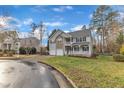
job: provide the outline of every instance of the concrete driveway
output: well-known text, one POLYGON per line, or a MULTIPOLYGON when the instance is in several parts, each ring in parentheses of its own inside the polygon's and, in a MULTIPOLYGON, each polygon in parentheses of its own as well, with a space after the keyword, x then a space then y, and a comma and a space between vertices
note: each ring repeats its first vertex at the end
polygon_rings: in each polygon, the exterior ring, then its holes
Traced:
POLYGON ((48 69, 42 65, 38 65, 40 64, 36 62, 33 62, 29 61, 31 62, 24 60, 0 60, 0 87, 3 88, 58 88, 59 86, 57 81, 53 75, 49 70, 50 69, 48 69))

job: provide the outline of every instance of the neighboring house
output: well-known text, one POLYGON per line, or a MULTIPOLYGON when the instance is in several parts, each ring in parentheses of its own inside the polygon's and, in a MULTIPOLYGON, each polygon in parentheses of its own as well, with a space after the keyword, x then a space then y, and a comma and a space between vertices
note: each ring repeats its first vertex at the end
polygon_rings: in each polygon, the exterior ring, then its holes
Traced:
POLYGON ((21 38, 20 41, 20 47, 26 47, 24 48, 28 47, 32 48, 32 47, 36 48, 37 52, 40 52, 40 42, 37 38, 33 37, 28 37, 26 38, 21 38))
POLYGON ((40 42, 39 38, 35 37, 37 36, 32 36, 25 38, 19 37, 19 33, 18 35, 17 31, 0 31, 0 49, 5 50, 15 50, 18 54, 19 52, 19 48, 22 47, 35 47, 38 53, 39 51, 40 53, 40 42))
POLYGON ((50 36, 49 39, 49 54, 52 55, 78 55, 90 57, 92 54, 92 39, 90 30, 85 28, 84 26, 82 29, 77 31, 66 33, 60 30, 54 30, 50 36))
POLYGON ((20 43, 18 35, 19 34, 15 31, 0 31, 0 49, 5 50, 14 50, 18 53, 20 51, 18 51, 20 47, 20 43))
MULTIPOLYGON (((33 32, 30 32, 30 36, 22 37, 20 39, 20 47, 26 47, 24 48, 28 47, 32 48, 32 47, 36 48, 37 52, 40 53, 41 51, 41 41, 40 43, 41 39, 42 33, 41 34, 42 31, 40 27, 38 25, 38 28, 37 26, 33 32)), ((28 35, 29 35, 29 34, 28 33, 28 35)))

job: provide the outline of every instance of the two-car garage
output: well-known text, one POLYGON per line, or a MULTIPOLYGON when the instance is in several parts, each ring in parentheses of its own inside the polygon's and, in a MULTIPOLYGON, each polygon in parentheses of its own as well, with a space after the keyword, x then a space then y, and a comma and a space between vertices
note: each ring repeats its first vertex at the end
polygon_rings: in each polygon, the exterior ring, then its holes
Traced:
POLYGON ((50 50, 49 48, 49 54, 51 55, 55 55, 62 56, 63 54, 63 49, 57 49, 56 45, 57 44, 53 43, 49 45, 50 50))

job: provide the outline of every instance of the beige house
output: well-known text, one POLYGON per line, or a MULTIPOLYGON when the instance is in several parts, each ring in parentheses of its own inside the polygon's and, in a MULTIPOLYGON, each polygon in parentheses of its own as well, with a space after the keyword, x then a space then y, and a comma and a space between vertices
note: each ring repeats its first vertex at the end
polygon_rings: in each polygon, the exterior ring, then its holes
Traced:
POLYGON ((15 31, 0 31, 0 49, 5 50, 15 50, 17 53, 20 47, 20 43, 18 35, 19 34, 15 31))
POLYGON ((81 28, 83 29, 77 31, 66 33, 60 30, 54 30, 52 34, 50 35, 49 40, 49 54, 52 55, 60 55, 58 56, 67 55, 78 55, 90 57, 92 54, 92 39, 90 30, 85 28, 81 28))
POLYGON ((39 51, 40 53, 40 40, 37 38, 33 36, 31 37, 23 38, 19 37, 19 35, 17 31, 0 31, 0 49, 5 50, 15 50, 18 54, 19 52, 19 48, 22 47, 35 47, 38 53, 39 51))

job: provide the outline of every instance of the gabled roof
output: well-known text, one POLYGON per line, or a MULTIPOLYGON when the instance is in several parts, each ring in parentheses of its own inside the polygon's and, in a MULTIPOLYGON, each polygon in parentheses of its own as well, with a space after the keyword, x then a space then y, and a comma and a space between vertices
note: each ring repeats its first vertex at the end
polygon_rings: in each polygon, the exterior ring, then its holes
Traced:
POLYGON ((10 37, 12 37, 14 39, 15 39, 15 37, 17 42, 19 40, 18 35, 16 31, 0 31, 0 42, 2 42, 6 39, 10 37))
MULTIPOLYGON (((83 36, 87 37, 85 36, 91 36, 91 33, 89 29, 85 29, 87 28, 84 26, 83 27, 81 30, 79 30, 72 32, 66 33, 63 31, 59 29, 57 29, 53 30, 50 36, 49 37, 50 40, 53 36, 57 35, 57 36, 61 35, 61 36, 66 38, 67 37, 85 37, 83 36)), ((55 36, 54 39, 56 38, 55 36)))
POLYGON ((86 30, 79 30, 72 32, 67 33, 69 34, 73 37, 85 36, 89 36, 90 34, 90 30, 88 29, 84 29, 86 30))
POLYGON ((22 38, 19 40, 36 40, 41 41, 35 37, 28 37, 26 38, 22 38))
POLYGON ((60 33, 58 35, 62 34, 60 35, 63 37, 69 37, 70 35, 59 29, 55 29, 55 31, 54 29, 49 37, 49 39, 53 37, 56 33, 60 33))

